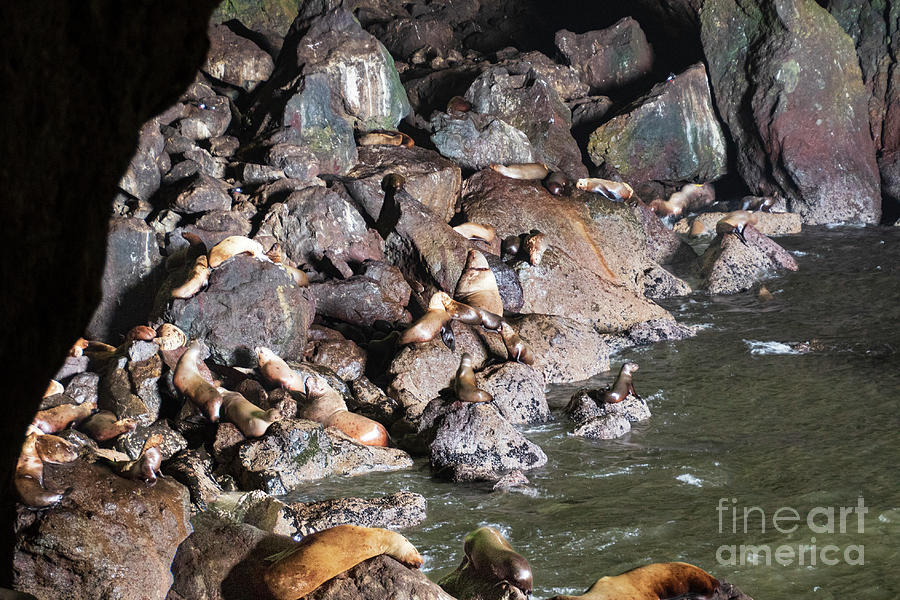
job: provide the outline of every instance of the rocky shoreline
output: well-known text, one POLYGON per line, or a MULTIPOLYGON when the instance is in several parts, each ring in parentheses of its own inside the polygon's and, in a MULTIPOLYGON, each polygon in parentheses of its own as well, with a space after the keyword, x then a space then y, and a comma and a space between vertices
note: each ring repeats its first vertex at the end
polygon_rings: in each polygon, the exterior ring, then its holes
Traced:
MULTIPOLYGON (((878 171, 858 68, 835 83, 863 118, 854 120, 820 115, 854 151, 831 148, 841 159, 777 149, 746 127, 720 86, 754 90, 754 82, 730 81, 720 62, 697 63, 623 102, 608 98, 652 74, 653 51, 636 20, 624 19, 606 31, 556 33, 557 57, 507 48, 487 52, 469 34, 482 17, 477 3, 453 8, 428 4, 385 7, 306 3, 283 37, 230 23, 211 26, 208 60, 180 101, 147 123, 113 205, 101 304, 43 400, 17 467, 16 588, 43 598, 66 586, 71 597, 178 598, 219 597, 224 586, 236 585, 250 597, 266 597, 264 558, 292 547, 291 539, 346 525, 390 529, 414 526, 425 518, 426 498, 412 492, 288 505, 278 498, 316 479, 410 468, 414 457, 428 457, 434 476, 456 482, 489 481, 504 489, 522 484, 548 457, 516 427, 550 421, 546 386, 580 381, 610 369, 628 347, 693 335, 653 300, 690 294, 693 288, 723 295, 755 289, 762 279, 799 267, 771 237, 798 232, 802 223, 877 222, 881 215, 878 171), (717 180, 740 175, 750 194, 717 196, 717 180), (460 289, 464 280, 478 275, 492 299, 460 289), (390 442, 370 443, 358 431, 363 426, 390 433, 390 442), (702 256, 684 241, 687 236, 710 240, 702 256), (262 349, 279 360, 279 377, 266 368, 262 349), (780 171, 757 173, 756 163, 777 160, 780 171), (446 313, 438 326, 428 325, 431 311, 446 313), (218 547, 229 547, 221 561, 208 555, 218 547)), ((577 392, 565 411, 575 435, 605 439, 621 436, 651 413, 629 386, 577 392)), ((372 580, 404 596, 447 597, 447 592, 390 558, 369 558, 309 597, 377 597, 372 580)), ((484 590, 485 573, 470 568, 470 582, 441 585, 457 598, 520 597, 515 585, 484 590)), ((798 131, 788 111, 770 125, 770 134, 820 146, 814 130, 798 131)), ((819 22, 827 12, 804 5, 797 17, 819 22)), ((703 14, 703 30, 728 15, 703 14)), ((723 583, 720 597, 743 597, 723 583)), ((794 29, 770 34, 780 40, 794 29)))

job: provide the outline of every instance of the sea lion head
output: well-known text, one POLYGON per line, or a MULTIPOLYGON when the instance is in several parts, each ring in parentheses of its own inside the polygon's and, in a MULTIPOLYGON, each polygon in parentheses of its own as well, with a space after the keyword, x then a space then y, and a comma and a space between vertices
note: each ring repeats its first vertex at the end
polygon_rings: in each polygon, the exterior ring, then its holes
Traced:
POLYGON ((632 362, 627 362, 622 366, 621 370, 621 374, 631 376, 635 372, 639 370, 639 364, 632 362))

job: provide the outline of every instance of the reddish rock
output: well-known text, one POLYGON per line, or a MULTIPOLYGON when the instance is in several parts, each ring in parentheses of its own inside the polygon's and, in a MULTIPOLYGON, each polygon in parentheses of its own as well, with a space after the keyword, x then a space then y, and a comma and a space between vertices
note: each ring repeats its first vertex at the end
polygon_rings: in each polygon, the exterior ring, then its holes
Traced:
POLYGON ((586 379, 598 373, 609 369, 609 355, 612 350, 607 337, 600 334, 592 327, 564 317, 535 314, 529 314, 510 320, 513 326, 535 355, 535 369, 541 372, 547 384, 556 383, 566 383, 586 379))
POLYGON ((702 287, 714 294, 731 294, 750 289, 766 274, 786 270, 795 271, 799 268, 795 260, 786 250, 751 226, 744 228, 745 245, 736 235, 730 234, 717 237, 699 260, 700 275, 703 279, 702 287))

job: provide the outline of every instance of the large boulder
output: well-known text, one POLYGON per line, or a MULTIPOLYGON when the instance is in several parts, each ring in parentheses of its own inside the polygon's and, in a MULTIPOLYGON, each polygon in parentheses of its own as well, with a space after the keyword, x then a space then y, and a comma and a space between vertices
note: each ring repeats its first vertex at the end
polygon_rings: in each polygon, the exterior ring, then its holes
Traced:
POLYGON ((178 546, 192 531, 189 519, 189 497, 185 487, 164 476, 152 486, 115 475, 107 468, 79 460, 71 464, 45 468, 44 481, 49 489, 72 489, 60 505, 46 511, 36 512, 20 506, 17 519, 14 564, 15 588, 42 598, 118 598, 123 600, 164 599, 173 580, 170 567, 178 546))
POLYGON ((272 57, 253 42, 245 37, 240 36, 224 25, 212 25, 209 32, 210 49, 203 67, 205 72, 217 79, 250 92, 260 83, 268 79, 274 68, 272 57))
POLYGON ((546 383, 567 383, 586 379, 598 373, 609 369, 609 356, 612 350, 609 337, 598 333, 593 327, 562 316, 535 314, 527 314, 511 320, 513 326, 535 355, 535 369, 541 372, 546 383))
POLYGON ((535 162, 539 155, 526 134, 501 118, 472 111, 463 113, 450 113, 436 112, 431 116, 430 127, 432 131, 431 140, 438 151, 444 156, 451 159, 465 169, 476 170, 485 168, 494 163, 505 164, 535 162))
POLYGON ((787 251, 772 240, 748 225, 744 230, 745 244, 735 235, 719 235, 699 259, 700 275, 703 279, 701 286, 714 294, 732 294, 750 289, 765 275, 784 270, 795 271, 799 268, 795 260, 787 251))
POLYGON ((617 116, 603 124, 591 134, 587 149, 591 159, 598 167, 602 176, 625 181, 636 187, 645 181, 691 181, 703 183, 717 179, 727 172, 727 154, 726 139, 714 111, 705 69, 702 64, 696 64, 673 79, 654 86, 649 93, 634 102, 617 116))
POLYGON ((305 597, 306 600, 368 600, 387 598, 394 600, 454 600, 447 594, 436 584, 430 581, 426 575, 419 570, 408 568, 387 555, 381 555, 365 561, 331 579, 305 597))
POLYGON ((504 362, 486 368, 476 375, 476 385, 493 396, 493 404, 504 418, 513 424, 538 424, 550 421, 550 413, 544 390, 546 386, 541 372, 529 365, 517 362, 504 362))
POLYGON ((705 4, 700 16, 702 42, 719 113, 728 127, 737 148, 737 164, 740 173, 755 195, 786 197, 790 211, 800 213, 806 223, 860 222, 873 224, 881 218, 881 197, 875 148, 869 126, 868 98, 854 44, 832 16, 813 0, 738 3, 734 0, 715 0, 705 4))
POLYGON ((411 289, 397 268, 380 262, 368 262, 364 273, 344 280, 331 280, 311 285, 310 289, 316 300, 316 314, 357 325, 372 326, 378 319, 390 322, 409 322, 411 318, 405 307, 409 301, 411 289))

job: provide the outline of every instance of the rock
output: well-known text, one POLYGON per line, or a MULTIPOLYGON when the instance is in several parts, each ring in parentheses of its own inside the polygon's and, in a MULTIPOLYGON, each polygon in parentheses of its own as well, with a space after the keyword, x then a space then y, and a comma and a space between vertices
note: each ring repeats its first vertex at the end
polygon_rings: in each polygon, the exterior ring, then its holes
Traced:
POLYGON ((875 148, 869 126, 867 96, 854 44, 828 12, 813 1, 789 0, 775 4, 754 2, 752 12, 732 0, 721 0, 705 6, 700 17, 701 38, 719 113, 727 125, 735 144, 738 170, 754 195, 787 197, 789 211, 799 213, 806 224, 843 222, 877 223, 880 218, 880 190, 875 148))
POLYGON ((727 154, 726 139, 714 112, 705 67, 697 63, 671 80, 655 85, 648 94, 638 99, 592 133, 588 145, 588 152, 602 177, 626 181, 636 188, 642 183, 650 180, 676 182, 681 181, 710 182, 727 173, 727 154))
POLYGON ((591 390, 581 389, 576 392, 570 399, 564 410, 564 414, 575 424, 580 424, 600 416, 601 412, 596 401, 592 397, 591 390))
POLYGON ((363 376, 353 380, 349 383, 353 395, 352 400, 347 401, 348 409, 377 421, 388 427, 402 417, 402 409, 399 403, 384 392, 367 378, 363 376))
POLYGON ((145 355, 152 352, 146 360, 136 360, 132 358, 129 362, 127 367, 133 390, 135 390, 136 394, 143 402, 152 418, 158 418, 163 400, 158 386, 159 379, 162 374, 162 361, 158 354, 159 348, 155 342, 148 342, 138 341, 131 344, 128 353, 134 357, 136 348, 145 348, 145 355))
POLYGON ((79 374, 85 373, 88 369, 90 361, 88 357, 84 356, 76 357, 67 356, 63 361, 58 371, 54 374, 53 379, 62 382, 69 378, 73 378, 79 374))
POLYGON ((210 148, 210 152, 213 156, 225 158, 233 157, 240 146, 240 142, 237 137, 227 135, 213 137, 209 139, 210 148))
POLYGON ((271 236, 280 243, 285 255, 299 265, 318 266, 327 251, 332 259, 355 265, 368 259, 380 261, 383 257, 383 242, 377 232, 368 228, 363 217, 346 197, 336 191, 318 186, 312 186, 292 193, 285 202, 272 205, 263 220, 256 237, 271 236))
POLYGON ((591 88, 591 93, 603 93, 613 91, 636 82, 649 75, 653 66, 654 52, 637 21, 630 17, 624 17, 609 28, 578 34, 564 29, 556 32, 555 43, 557 48, 567 61, 581 75, 581 80, 591 88))
POLYGON ((696 258, 696 254, 693 249, 678 236, 672 229, 668 228, 652 210, 643 202, 638 201, 632 205, 632 210, 644 231, 648 256, 651 261, 661 264, 669 264, 685 262, 696 258))
POLYGON ((160 124, 158 120, 150 119, 140 130, 137 149, 125 173, 119 183, 119 188, 136 198, 140 200, 147 201, 159 189, 161 181, 160 157, 164 153, 165 141, 160 131, 160 124))
POLYGON ((445 20, 436 15, 427 14, 411 18, 395 18, 382 27, 377 28, 373 32, 384 45, 393 57, 408 61, 417 51, 424 50, 434 55, 446 57, 451 49, 457 46, 452 26, 445 20))
POLYGON ((307 596, 305 600, 365 600, 377 598, 390 598, 394 600, 454 600, 437 585, 432 582, 420 570, 408 568, 387 555, 380 555, 363 562, 333 578, 307 596))
POLYGON ((222 182, 202 173, 198 173, 181 185, 180 189, 171 206, 172 210, 184 214, 193 214, 216 210, 228 211, 231 207, 231 198, 222 182))
POLYGON ((703 279, 701 286, 713 294, 732 294, 750 289, 767 273, 786 270, 795 271, 799 268, 793 257, 774 241, 755 230, 752 226, 747 226, 744 230, 746 245, 735 235, 718 236, 699 260, 700 275, 703 279))
POLYGON ((541 372, 547 384, 568 382, 584 380, 598 373, 609 369, 610 345, 608 339, 589 326, 565 317, 535 314, 528 314, 509 321, 535 354, 535 369, 541 372))
POLYGON ((670 319, 657 319, 636 324, 627 331, 625 340, 620 341, 620 348, 632 345, 647 345, 668 340, 681 340, 695 336, 698 328, 684 325, 670 319))
POLYGON ((291 25, 297 16, 297 5, 291 2, 281 2, 277 0, 233 0, 218 6, 211 18, 211 23, 223 23, 234 20, 239 21, 241 25, 254 32, 271 32, 272 36, 281 37, 286 35, 291 25))
POLYGON ((121 368, 111 368, 100 380, 98 392, 98 408, 102 410, 108 410, 114 413, 118 419, 130 418, 134 419, 141 425, 151 425, 158 417, 158 406, 154 413, 140 397, 132 393, 131 381, 126 370, 121 368))
MULTIPOLYGON (((545 465, 548 458, 539 447, 528 440, 519 432, 489 403, 466 404, 456 403, 440 408, 440 412, 431 423, 423 423, 427 428, 433 430, 433 439, 429 444, 432 468, 438 476, 453 481, 498 480, 506 473, 515 469, 525 471, 545 465)), ((442 399, 435 399, 433 403, 443 403, 442 399)))
POLYGON ((131 218, 112 218, 110 222, 106 245, 106 257, 101 284, 102 297, 87 326, 85 336, 90 339, 103 341, 116 345, 121 342, 121 337, 136 323, 144 322, 152 308, 152 296, 160 281, 162 259, 157 246, 155 232, 142 220, 131 218))
POLYGON ((505 475, 493 485, 492 490, 494 491, 511 491, 528 486, 530 482, 523 472, 519 470, 513 470, 505 475))
POLYGON ((184 152, 185 159, 192 161, 198 164, 200 172, 216 179, 224 179, 226 176, 226 170, 228 166, 228 162, 224 159, 212 155, 206 149, 200 148, 193 148, 184 152))
POLYGON ((545 385, 541 372, 526 364, 515 362, 506 362, 486 368, 476 376, 476 383, 479 388, 491 394, 493 398, 493 404, 503 417, 513 424, 535 424, 544 423, 550 420, 550 413, 544 391, 545 385))
POLYGON ((618 403, 609 404, 605 402, 600 408, 601 414, 612 415, 621 415, 630 422, 640 422, 648 420, 651 416, 650 410, 646 400, 629 395, 626 399, 618 403))
POLYGON ((231 121, 231 112, 228 99, 224 97, 210 94, 186 106, 186 116, 178 122, 178 130, 182 136, 195 141, 221 136, 227 131, 231 121))
POLYGON ((465 113, 451 115, 437 111, 431 118, 430 126, 432 131, 431 140, 441 155, 451 159, 463 168, 473 170, 484 169, 493 163, 506 164, 535 162, 538 158, 538 154, 532 146, 526 134, 499 118, 470 111, 465 113))
MULTIPOLYGON (((218 232, 223 234, 222 239, 234 235, 248 236, 252 229, 249 219, 238 213, 232 210, 225 211, 221 210, 215 210, 204 213, 193 227, 186 227, 185 230, 195 232, 196 228, 207 232, 218 232)), ((217 240, 206 247, 210 248, 221 240, 217 240)))
MULTIPOLYGON (((801 216, 795 213, 772 213, 756 211, 754 213, 758 219, 758 223, 753 226, 758 232, 768 236, 796 234, 801 232, 801 216)), ((679 220, 674 229, 678 233, 689 233, 694 223, 699 221, 710 234, 715 234, 716 224, 729 213, 712 212, 710 213, 702 213, 695 216, 679 220)))
POLYGON ((349 382, 362 377, 365 372, 367 359, 366 354, 356 343, 350 340, 324 340, 310 341, 304 353, 305 358, 314 364, 327 367, 332 370, 342 379, 349 382))
POLYGON ((597 128, 611 108, 613 104, 612 100, 606 96, 590 96, 577 99, 567 104, 572 113, 572 125, 573 129, 591 128, 597 128))
POLYGON ((646 272, 644 286, 644 296, 655 300, 689 295, 693 291, 688 283, 674 275, 664 268, 658 265, 653 267, 646 272))
POLYGON ((574 436, 606 440, 619 438, 631 431, 631 424, 623 415, 610 413, 595 417, 576 426, 572 432, 574 436))
POLYGON ((187 447, 187 440, 179 433, 173 430, 166 420, 160 420, 149 426, 139 426, 134 432, 122 434, 115 439, 115 448, 129 455, 131 459, 135 459, 139 456, 145 442, 150 435, 157 434, 162 435, 162 442, 159 447, 164 461, 170 458, 187 447))
POLYGON ((14 564, 15 588, 43 598, 59 597, 62 589, 69 598, 164 599, 172 582, 169 568, 179 545, 190 533, 188 492, 183 486, 163 476, 152 486, 113 475, 107 468, 79 460, 67 465, 45 468, 44 480, 49 489, 72 489, 61 504, 51 510, 36 512, 20 507, 18 512, 14 564))
POLYGON ((446 111, 448 100, 454 96, 463 94, 475 78, 487 65, 482 62, 465 61, 451 67, 435 71, 427 71, 421 74, 406 75, 404 84, 413 112, 407 119, 413 120, 420 127, 428 127, 428 117, 435 111, 446 111))
POLYGON ((272 598, 266 595, 268 589, 262 578, 263 569, 269 564, 266 560, 270 556, 294 547, 296 543, 289 537, 267 533, 251 525, 231 522, 206 511, 193 519, 194 533, 179 546, 170 570, 174 580, 167 600, 194 600, 200 598, 208 600, 225 600, 229 598, 272 598))
POLYGON ((368 262, 365 275, 356 275, 344 280, 329 280, 323 283, 310 284, 310 290, 315 297, 317 314, 357 325, 370 326, 377 320, 405 323, 410 322, 410 316, 405 307, 409 303, 410 288, 397 268, 383 263, 368 262))
POLYGON ((205 72, 217 79, 250 92, 260 83, 268 79, 274 69, 272 57, 247 38, 239 36, 223 25, 212 25, 209 30, 210 48, 203 66, 205 72))
POLYGON ((880 157, 878 162, 882 180, 882 190, 884 199, 894 203, 895 208, 894 213, 896 213, 896 207, 900 205, 900 151, 886 154, 880 157))
POLYGON ((528 63, 533 70, 549 83, 561 100, 566 101, 583 98, 589 94, 589 86, 580 80, 576 69, 570 66, 558 64, 541 52, 531 51, 516 56, 504 62, 521 62, 528 63))
MULTIPOLYGON (((83 372, 72 376, 65 388, 65 395, 72 399, 77 404, 81 404, 85 402, 97 401, 100 376, 95 373, 83 372)), ((59 381, 59 377, 54 378, 59 381)))
POLYGON ((448 223, 455 212, 455 207, 461 186, 461 172, 458 166, 431 150, 419 147, 364 146, 359 148, 359 162, 349 173, 345 186, 352 197, 359 203, 365 206, 367 214, 378 216, 384 196, 381 184, 385 176, 392 173, 401 175, 405 180, 404 189, 442 220, 448 223))
POLYGON ((165 462, 162 468, 164 474, 171 477, 186 487, 190 493, 192 513, 200 513, 204 511, 222 495, 223 489, 212 475, 213 461, 204 448, 199 449, 183 450, 165 462))
POLYGON ((303 181, 313 181, 319 173, 318 160, 313 150, 308 147, 287 143, 279 143, 270 147, 267 156, 267 163, 272 167, 278 170, 283 176, 303 181))
POLYGON ((368 446, 362 446, 336 430, 325 430, 320 424, 301 419, 286 419, 272 424, 265 436, 247 441, 239 446, 233 466, 242 489, 260 489, 270 494, 281 495, 295 489, 304 482, 316 480, 332 474, 353 475, 376 471, 388 471, 409 468, 413 464, 408 455, 397 449, 368 446))
POLYGON ((528 63, 523 62, 489 68, 476 78, 465 94, 465 98, 472 103, 474 111, 497 117, 525 134, 535 152, 536 160, 544 163, 553 170, 560 170, 574 178, 586 177, 588 173, 582 162, 580 149, 571 134, 571 113, 551 85, 528 63))
MULTIPOLYGON (((457 568, 440 579, 438 583, 444 591, 450 593, 453 597, 468 600, 527 600, 531 597, 507 580, 501 580, 502 574, 486 573, 487 568, 480 572, 476 570, 473 564, 465 556, 457 568)), ((504 569, 500 566, 487 565, 492 569, 504 569)))
MULTIPOLYGON (((170 299, 163 315, 165 321, 174 324, 187 333, 189 338, 203 340, 210 349, 212 360, 219 364, 233 366, 256 366, 254 347, 264 345, 281 357, 295 357, 301 355, 306 344, 306 333, 314 312, 308 291, 297 286, 291 276, 275 264, 246 255, 238 255, 211 272, 207 288, 190 299, 170 299)), ((159 292, 162 299, 168 295, 168 284, 159 292)))

